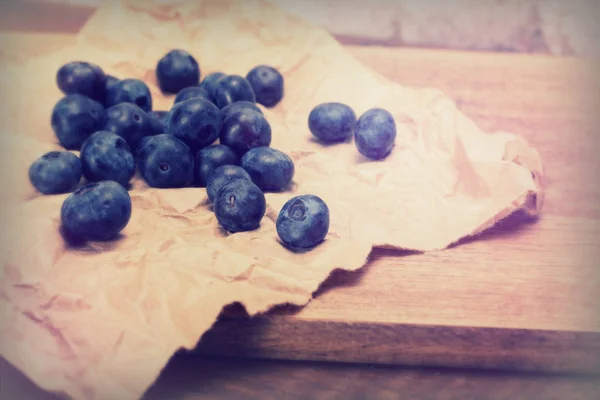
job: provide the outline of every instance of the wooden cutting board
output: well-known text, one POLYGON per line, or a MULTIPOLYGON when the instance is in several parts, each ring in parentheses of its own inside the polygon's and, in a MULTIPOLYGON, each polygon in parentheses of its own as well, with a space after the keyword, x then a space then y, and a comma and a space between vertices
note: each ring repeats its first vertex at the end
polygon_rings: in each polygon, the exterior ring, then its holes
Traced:
MULTIPOLYGON (((347 46, 348 50, 364 63, 391 79, 405 85, 437 87, 455 99, 462 110, 487 131, 507 130, 524 136, 540 151, 546 166, 547 196, 542 217, 533 223, 516 214, 475 239, 467 240, 446 251, 422 254, 385 250, 374 250, 369 263, 358 272, 335 272, 317 292, 313 301, 302 309, 282 307, 258 318, 247 318, 239 307, 229 307, 211 331, 205 334, 197 349, 198 353, 272 358, 556 371, 600 371, 600 250, 599 246, 600 190, 596 184, 599 167, 600 118, 597 112, 600 101, 600 79, 596 78, 597 64, 574 59, 512 54, 469 53, 449 51, 347 46)), ((59 48, 74 39, 69 35, 27 34, 0 34, 0 57, 26 57, 59 48)))
POLYGON ((357 273, 338 273, 331 277, 309 305, 300 311, 282 310, 253 320, 226 314, 202 340, 198 350, 204 353, 319 360, 554 371, 600 371, 600 190, 597 184, 600 171, 600 80, 597 76, 598 64, 574 59, 512 54, 471 53, 451 51, 348 47, 350 51, 364 63, 392 80, 408 85, 437 87, 452 96, 463 111, 487 131, 504 130, 523 135, 539 150, 545 162, 547 193, 543 216, 533 224, 515 215, 474 240, 467 240, 446 251, 424 254, 377 250, 372 254, 370 263, 357 273))

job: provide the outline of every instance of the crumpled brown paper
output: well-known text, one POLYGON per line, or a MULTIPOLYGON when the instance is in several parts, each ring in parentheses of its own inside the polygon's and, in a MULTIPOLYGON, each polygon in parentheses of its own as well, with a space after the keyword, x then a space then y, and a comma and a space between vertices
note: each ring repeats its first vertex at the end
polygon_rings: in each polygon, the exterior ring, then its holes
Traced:
POLYGON ((0 285, 0 354, 44 388, 84 399, 134 399, 143 394, 178 347, 192 348, 226 305, 239 300, 252 316, 280 303, 306 304, 317 287, 336 268, 354 270, 363 266, 373 245, 424 251, 442 249, 463 237, 477 233, 519 208, 537 215, 543 202, 541 158, 521 137, 507 133, 485 134, 457 109, 448 97, 436 90, 408 88, 392 83, 360 64, 325 32, 282 12, 270 3, 258 1, 199 1, 176 5, 161 5, 139 0, 103 3, 79 35, 75 46, 28 62, 1 65, 0 88, 13 97, 2 109, 2 188, 2 221, 0 285), (49 124, 50 109, 61 96, 54 82, 57 67, 74 59, 95 62, 117 77, 138 77, 150 83, 156 109, 168 109, 174 99, 161 95, 155 84, 153 68, 160 57, 172 48, 186 48, 198 58, 203 75, 216 71, 243 75, 256 64, 271 64, 285 75, 285 100, 275 108, 264 112, 273 127, 273 146, 291 155, 297 167, 292 191, 267 195, 268 211, 257 231, 229 235, 218 226, 203 189, 151 190, 138 178, 131 193, 134 207, 131 221, 119 239, 68 250, 58 234, 60 205, 66 196, 37 196, 27 180, 28 164, 46 151, 58 148, 49 124), (372 107, 384 107, 396 117, 398 135, 393 153, 384 161, 370 161, 359 155, 352 143, 324 146, 311 139, 307 124, 308 113, 316 104, 336 100, 350 105, 358 115, 372 107), (331 228, 325 242, 310 252, 292 253, 280 245, 273 225, 280 207, 294 194, 313 193, 326 200, 331 210, 331 228))

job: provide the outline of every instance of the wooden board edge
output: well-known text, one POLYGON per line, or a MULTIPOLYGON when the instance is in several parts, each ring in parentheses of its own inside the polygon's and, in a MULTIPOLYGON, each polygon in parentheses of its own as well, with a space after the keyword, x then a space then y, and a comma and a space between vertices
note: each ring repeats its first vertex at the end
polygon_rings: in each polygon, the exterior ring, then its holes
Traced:
POLYGON ((437 367, 490 369, 494 370, 600 374, 600 332, 551 331, 520 329, 401 324, 304 321, 290 318, 264 315, 252 318, 229 317, 220 319, 201 339, 197 347, 193 351, 201 355, 357 363, 437 367))

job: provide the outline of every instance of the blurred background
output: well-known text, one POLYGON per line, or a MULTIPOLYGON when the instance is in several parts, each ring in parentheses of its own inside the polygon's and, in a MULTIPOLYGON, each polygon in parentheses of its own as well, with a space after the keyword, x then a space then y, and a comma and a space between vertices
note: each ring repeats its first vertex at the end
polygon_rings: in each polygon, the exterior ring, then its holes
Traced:
MULTIPOLYGON (((597 18, 600 10, 600 1, 592 0, 371 0, 367 3, 363 0, 268 0, 297 15, 301 16, 326 29, 341 41, 348 44, 372 44, 397 46, 536 53, 594 58, 600 58, 600 25, 597 18)), ((11 12, 0 15, 1 28, 20 29, 23 22, 15 15, 41 3, 47 6, 48 13, 39 13, 40 21, 29 22, 64 27, 83 22, 100 0, 14 0, 2 5, 3 8, 11 7, 11 12), (51 6, 61 4, 72 5, 67 13, 51 6), (63 24, 57 24, 57 19, 65 20, 63 24), (78 14, 86 18, 77 18, 78 14)))

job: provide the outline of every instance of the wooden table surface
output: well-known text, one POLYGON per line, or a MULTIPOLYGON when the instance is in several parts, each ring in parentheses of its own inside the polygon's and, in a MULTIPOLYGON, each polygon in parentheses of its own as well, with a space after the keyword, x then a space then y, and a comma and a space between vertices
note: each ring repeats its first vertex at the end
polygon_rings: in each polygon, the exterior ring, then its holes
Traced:
MULTIPOLYGON (((412 254, 378 250, 373 255, 369 264, 357 273, 335 273, 318 292, 314 301, 302 310, 284 308, 258 318, 246 319, 235 308, 226 314, 204 338, 197 352, 268 358, 301 359, 565 371, 594 371, 600 366, 600 319, 598 226, 600 190, 593 182, 600 165, 598 155, 600 81, 596 77, 597 65, 581 61, 528 55, 471 53, 348 46, 357 58, 391 79, 409 85, 439 87, 455 99, 463 111, 486 130, 508 130, 525 136, 540 152, 546 164, 548 190, 543 217, 533 224, 514 217, 475 240, 466 241, 442 253, 412 254)), ((214 359, 195 355, 182 356, 171 364, 147 398, 175 398, 163 391, 202 392, 192 398, 348 398, 349 390, 357 390, 357 398, 397 398, 400 392, 411 398, 589 398, 600 391, 595 378, 504 373, 423 370, 394 367, 299 362, 214 359)), ((26 57, 69 44, 72 35, 0 34, 0 58, 26 57)), ((18 374, 5 364, 2 369, 17 381, 18 374)))

